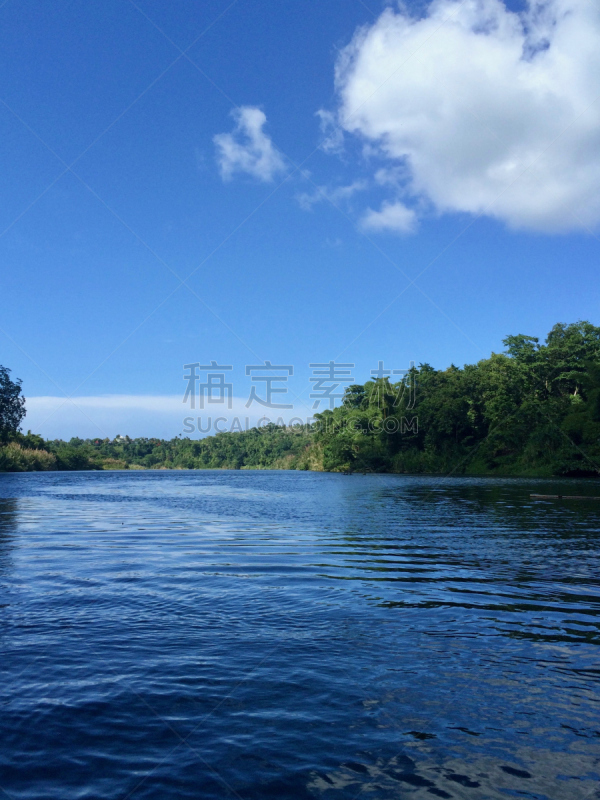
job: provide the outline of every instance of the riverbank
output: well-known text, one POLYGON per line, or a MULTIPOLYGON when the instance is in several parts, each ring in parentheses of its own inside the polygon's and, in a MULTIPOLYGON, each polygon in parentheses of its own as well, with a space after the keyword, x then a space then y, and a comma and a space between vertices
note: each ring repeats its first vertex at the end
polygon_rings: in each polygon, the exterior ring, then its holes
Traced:
POLYGON ((526 477, 600 476, 600 329, 587 322, 555 325, 542 345, 535 337, 521 335, 505 337, 506 352, 460 368, 453 365, 440 371, 425 363, 408 370, 396 384, 391 382, 381 362, 371 381, 346 387, 340 406, 315 413, 315 423, 296 427, 269 425, 244 431, 224 432, 198 440, 117 437, 101 439, 46 440, 35 434, 13 431, 0 449, 0 471, 143 469, 269 469, 312 471, 439 475, 443 474, 526 477))
MULTIPOLYGON (((155 446, 148 463, 139 463, 122 458, 104 457, 96 451, 93 443, 84 441, 80 446, 69 443, 49 443, 53 451, 40 448, 26 448, 15 442, 0 448, 0 472, 111 471, 262 470, 282 470, 339 473, 350 475, 355 474, 397 474, 417 476, 441 477, 447 475, 474 477, 552 478, 557 477, 577 478, 598 476, 598 471, 583 468, 553 472, 551 465, 536 465, 524 466, 518 463, 488 467, 480 460, 466 457, 456 464, 445 462, 445 469, 430 456, 416 463, 414 458, 409 461, 413 469, 403 468, 396 459, 396 465, 380 465, 375 469, 365 465, 348 464, 324 466, 324 451, 322 446, 314 440, 314 434, 309 434, 306 438, 299 453, 269 459, 269 453, 264 454, 263 463, 240 463, 239 457, 230 460, 210 458, 209 463, 199 463, 185 459, 183 464, 170 461, 155 461, 161 452, 169 450, 174 442, 162 441, 155 446)), ((280 435, 286 436, 286 432, 281 430, 280 435)), ((190 441, 190 445, 199 444, 190 441)))

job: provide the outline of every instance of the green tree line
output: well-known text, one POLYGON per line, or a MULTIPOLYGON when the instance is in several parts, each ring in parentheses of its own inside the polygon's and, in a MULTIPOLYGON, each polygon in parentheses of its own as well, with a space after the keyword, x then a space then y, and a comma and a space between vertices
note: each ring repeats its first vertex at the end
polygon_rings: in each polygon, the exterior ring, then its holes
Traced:
POLYGON ((314 438, 323 448, 323 468, 327 470, 536 475, 600 475, 600 329, 587 322, 555 325, 542 345, 536 337, 517 335, 504 338, 505 351, 461 369, 453 365, 443 371, 422 363, 396 384, 384 378, 347 388, 341 407, 323 413, 314 438))
POLYGON ((140 438, 45 440, 35 434, 19 432, 25 409, 19 381, 12 381, 6 368, 0 368, 0 471, 118 469, 205 469, 209 468, 300 469, 339 471, 523 475, 600 475, 600 328, 583 321, 575 323, 554 325, 544 342, 523 334, 504 338, 505 351, 471 365, 437 370, 425 363, 413 368, 397 383, 383 377, 347 387, 340 407, 316 415, 314 425, 292 429, 273 425, 241 432, 224 433, 198 440, 177 437, 171 440, 140 438))

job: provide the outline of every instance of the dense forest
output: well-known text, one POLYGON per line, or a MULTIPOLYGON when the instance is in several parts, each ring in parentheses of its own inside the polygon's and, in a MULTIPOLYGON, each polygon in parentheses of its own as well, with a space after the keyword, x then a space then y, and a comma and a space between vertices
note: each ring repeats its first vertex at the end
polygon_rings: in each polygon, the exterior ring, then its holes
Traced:
POLYGON ((504 341, 505 351, 471 365, 438 370, 421 363, 395 384, 383 377, 348 387, 340 407, 317 414, 313 426, 294 428, 272 426, 243 432, 222 433, 198 441, 178 437, 172 440, 138 439, 46 441, 37 435, 18 431, 24 412, 19 383, 11 381, 5 368, 0 369, 0 471, 48 470, 257 468, 341 471, 518 475, 600 475, 600 329, 587 322, 555 325, 542 345, 537 338, 524 335, 508 336, 504 341))

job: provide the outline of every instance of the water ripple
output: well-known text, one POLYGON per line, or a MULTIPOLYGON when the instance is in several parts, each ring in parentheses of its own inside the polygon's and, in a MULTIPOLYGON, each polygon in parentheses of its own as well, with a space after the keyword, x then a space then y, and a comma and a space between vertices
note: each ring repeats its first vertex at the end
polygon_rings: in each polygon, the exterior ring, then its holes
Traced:
POLYGON ((201 472, 0 474, 0 556, 1 716, 0 788, 8 797, 40 800, 198 798, 332 798, 505 798, 509 796, 554 800, 598 797, 600 762, 600 509, 599 504, 539 501, 529 494, 600 494, 594 482, 537 481, 238 471, 201 472))

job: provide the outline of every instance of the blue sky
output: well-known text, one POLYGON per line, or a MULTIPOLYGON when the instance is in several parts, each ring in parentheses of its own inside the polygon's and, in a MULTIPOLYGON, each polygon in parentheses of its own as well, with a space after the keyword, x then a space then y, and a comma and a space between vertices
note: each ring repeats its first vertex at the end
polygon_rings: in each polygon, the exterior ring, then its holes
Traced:
POLYGON ((7 0, 0 8, 2 178, 0 182, 1 333, 0 361, 22 380, 30 412, 24 424, 49 437, 178 434, 182 429, 183 365, 192 362, 228 364, 240 412, 251 388, 244 366, 265 362, 295 366, 287 400, 301 417, 310 413, 310 362, 352 361, 356 381, 363 382, 380 359, 395 370, 426 361, 437 367, 474 362, 501 348, 505 334, 524 333, 544 337, 555 322, 588 319, 598 325, 598 154, 597 47, 588 46, 585 31, 600 32, 599 12, 586 0, 549 0, 545 16, 532 17, 527 6, 496 2, 392 5, 358 0, 271 2, 108 0, 104 2, 7 0))

